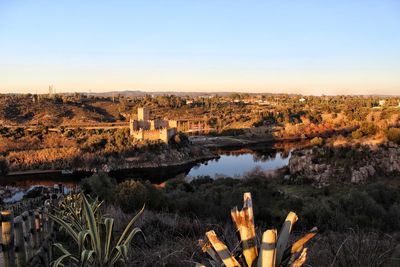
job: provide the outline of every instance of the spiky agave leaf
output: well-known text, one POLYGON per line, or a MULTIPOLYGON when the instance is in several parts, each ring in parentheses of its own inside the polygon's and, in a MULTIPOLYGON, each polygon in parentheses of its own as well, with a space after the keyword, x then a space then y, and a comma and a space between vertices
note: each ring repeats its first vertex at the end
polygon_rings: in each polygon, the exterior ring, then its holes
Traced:
POLYGON ((97 261, 101 263, 103 262, 103 256, 101 248, 101 243, 99 230, 97 222, 95 218, 95 216, 91 207, 85 196, 83 194, 83 204, 86 221, 90 237, 90 240, 92 244, 92 248, 96 254, 97 261))
POLYGON ((77 231, 72 228, 70 224, 62 219, 57 217, 57 216, 50 214, 48 214, 50 218, 61 225, 66 231, 74 240, 74 241, 78 243, 78 235, 77 231))
POLYGON ((109 257, 112 238, 112 234, 114 222, 114 219, 110 218, 106 218, 104 221, 104 223, 106 231, 105 230, 106 239, 104 243, 104 261, 107 262, 108 262, 110 257, 109 257))
POLYGON ((145 207, 145 205, 143 205, 142 209, 137 213, 135 217, 131 220, 124 230, 117 243, 116 246, 121 245, 122 241, 123 243, 124 241, 130 233, 130 229, 136 221, 141 215, 144 211, 145 207))
POLYGON ((78 249, 80 255, 85 249, 85 242, 87 238, 88 235, 90 234, 88 230, 84 230, 80 232, 79 231, 78 238, 78 249))
POLYGON ((63 252, 63 258, 56 262, 61 267, 65 260, 73 257, 73 261, 83 266, 113 266, 119 262, 123 263, 126 262, 131 241, 136 234, 141 233, 143 234, 139 228, 132 227, 144 210, 144 206, 132 219, 126 227, 114 247, 112 247, 114 219, 101 215, 99 208, 103 204, 96 199, 87 198, 82 194, 80 195, 73 195, 67 199, 56 213, 50 217, 56 222, 59 223, 74 240, 78 246, 79 252, 78 256, 75 256, 65 250, 63 252), (84 229, 80 231, 74 228, 84 229), (79 224, 79 226, 74 226, 74 224, 79 224))
POLYGON ((136 234, 141 233, 143 236, 144 238, 143 232, 138 228, 134 228, 129 234, 128 236, 121 245, 116 245, 113 251, 116 251, 115 255, 112 257, 111 264, 113 265, 120 260, 121 256, 125 259, 127 257, 127 253, 130 243, 132 239, 136 234), (126 255, 122 253, 125 253, 126 250, 126 255))
POLYGON ((77 264, 79 261, 79 260, 67 250, 63 247, 63 245, 59 243, 56 243, 52 245, 59 249, 62 254, 59 258, 51 263, 51 266, 53 267, 64 266, 63 261, 69 259, 70 259, 76 262, 77 264))
POLYGON ((84 250, 81 252, 80 263, 80 267, 84 267, 88 265, 86 265, 90 260, 91 258, 94 253, 94 251, 92 250, 84 250))

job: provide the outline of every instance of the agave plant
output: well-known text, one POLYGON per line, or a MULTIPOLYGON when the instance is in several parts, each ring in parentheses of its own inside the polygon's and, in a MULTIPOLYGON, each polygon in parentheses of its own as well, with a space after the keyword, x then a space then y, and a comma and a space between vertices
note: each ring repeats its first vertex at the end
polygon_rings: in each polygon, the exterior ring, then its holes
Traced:
MULTIPOLYGON (((199 240, 199 244, 204 252, 207 252, 212 258, 209 263, 214 267, 221 266, 233 267, 246 266, 251 267, 255 266, 260 267, 273 267, 286 266, 299 267, 303 265, 306 260, 307 252, 306 243, 315 236, 317 232, 317 228, 315 227, 303 237, 289 246, 289 238, 293 225, 298 219, 297 215, 293 212, 289 213, 279 233, 274 229, 267 230, 263 233, 261 243, 257 241, 257 237, 255 231, 252 202, 250 193, 244 193, 244 206, 240 212, 236 207, 231 211, 231 215, 234 222, 240 235, 242 251, 238 253, 234 256, 225 244, 219 239, 214 231, 206 232, 207 240, 199 240)), ((198 266, 204 266, 199 263, 198 266)))
POLYGON ((144 211, 144 207, 134 216, 118 239, 113 238, 114 219, 101 215, 99 208, 101 203, 96 200, 90 203, 83 193, 79 195, 72 195, 63 202, 57 212, 53 215, 49 215, 54 221, 58 223, 73 240, 77 244, 77 249, 76 253, 68 251, 60 242, 53 245, 61 252, 61 256, 52 262, 52 267, 63 266, 84 266, 103 267, 114 266, 126 263, 130 243, 134 236, 139 233, 143 234, 139 228, 133 226, 136 221, 144 211))
MULTIPOLYGON (((63 221, 67 223, 75 230, 79 232, 85 229, 86 225, 86 218, 83 207, 83 201, 82 199, 83 193, 79 193, 75 194, 70 193, 64 198, 59 202, 58 206, 54 210, 55 215, 58 219, 62 219, 63 221)), ((97 211, 103 203, 97 199, 99 198, 93 199, 89 196, 87 196, 92 210, 95 215, 98 216, 101 214, 97 211)))

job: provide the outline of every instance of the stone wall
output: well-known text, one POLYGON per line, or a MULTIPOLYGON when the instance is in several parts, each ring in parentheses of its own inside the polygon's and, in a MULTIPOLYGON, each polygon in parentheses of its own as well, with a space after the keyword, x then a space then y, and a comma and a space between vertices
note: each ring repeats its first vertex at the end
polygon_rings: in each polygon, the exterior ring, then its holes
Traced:
POLYGON ((161 137, 160 130, 145 130, 147 131, 143 131, 143 138, 146 140, 153 140, 153 141, 162 139, 161 137))
POLYGON ((171 138, 176 134, 176 128, 164 128, 160 130, 160 138, 163 142, 168 143, 169 143, 171 138))

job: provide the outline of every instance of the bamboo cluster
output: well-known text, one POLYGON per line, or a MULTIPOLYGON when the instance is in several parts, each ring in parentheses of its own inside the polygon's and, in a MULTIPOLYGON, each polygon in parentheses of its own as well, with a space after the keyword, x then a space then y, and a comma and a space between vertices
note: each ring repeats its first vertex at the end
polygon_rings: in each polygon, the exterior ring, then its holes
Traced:
POLYGON ((200 240, 199 244, 204 252, 208 253, 212 259, 209 263, 213 266, 222 266, 233 267, 246 266, 251 267, 255 266, 260 267, 269 267, 286 266, 299 267, 303 265, 306 260, 307 252, 306 243, 316 235, 317 231, 315 227, 303 237, 292 244, 288 245, 291 232, 294 224, 298 219, 297 215, 293 212, 289 213, 279 233, 276 229, 270 229, 265 231, 262 236, 261 243, 257 239, 255 228, 252 201, 250 193, 244 193, 244 202, 243 209, 239 211, 236 207, 232 209, 231 214, 232 219, 236 226, 240 236, 242 250, 239 255, 233 255, 227 246, 219 239, 214 231, 210 231, 206 233, 207 241, 200 240))

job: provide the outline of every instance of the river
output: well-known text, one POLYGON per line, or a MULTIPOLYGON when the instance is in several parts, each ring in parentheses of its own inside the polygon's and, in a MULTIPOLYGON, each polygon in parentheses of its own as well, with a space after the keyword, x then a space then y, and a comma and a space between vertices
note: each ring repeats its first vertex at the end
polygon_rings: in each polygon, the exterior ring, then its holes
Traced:
MULTIPOLYGON (((298 143, 282 143, 280 144, 259 144, 253 147, 230 149, 221 149, 216 151, 220 156, 219 158, 192 165, 177 167, 170 167, 153 169, 127 170, 110 172, 110 175, 119 180, 131 178, 138 178, 150 181, 154 183, 161 183, 169 179, 180 177, 187 180, 191 180, 198 176, 209 176, 214 178, 223 177, 230 177, 237 178, 242 177, 254 170, 266 172, 278 169, 287 165, 291 155, 291 151, 296 147, 298 147, 298 143)), ((60 173, 10 176, 0 179, 0 196, 4 199, 14 200, 18 201, 23 195, 31 189, 37 186, 41 186, 50 187, 61 183, 68 188, 72 188, 76 186, 82 178, 92 173, 80 173, 64 175, 60 173)))
POLYGON ((192 179, 198 176, 209 176, 214 178, 223 177, 242 177, 252 171, 255 170, 269 171, 278 169, 288 165, 289 159, 291 155, 291 150, 288 154, 278 151, 270 151, 267 155, 256 151, 249 150, 245 151, 240 150, 238 151, 221 151, 220 158, 211 160, 194 166, 191 168, 187 176, 192 179))

